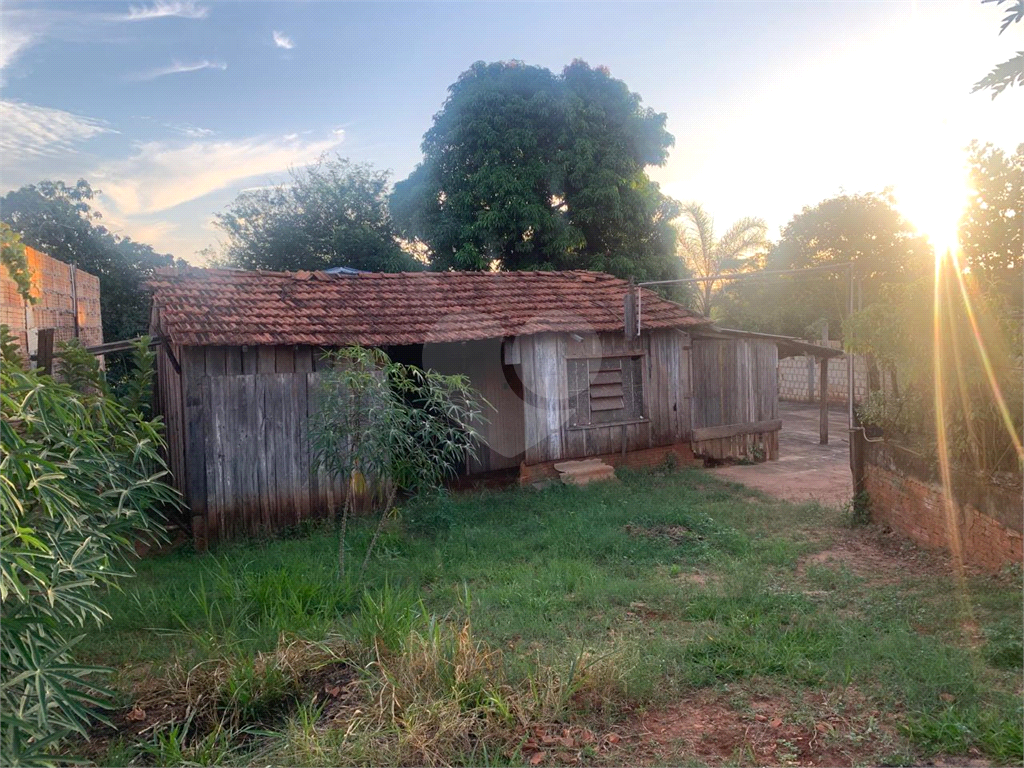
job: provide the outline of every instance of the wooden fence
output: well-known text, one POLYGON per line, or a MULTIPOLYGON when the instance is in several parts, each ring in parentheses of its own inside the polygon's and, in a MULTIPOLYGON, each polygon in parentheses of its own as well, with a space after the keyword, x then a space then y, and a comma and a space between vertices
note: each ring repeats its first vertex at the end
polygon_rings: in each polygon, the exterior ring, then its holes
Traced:
POLYGON ((778 412, 777 389, 778 350, 774 342, 751 339, 694 339, 692 346, 693 398, 693 429, 692 442, 695 454, 718 458, 752 456, 760 452, 763 458, 774 459, 778 457, 778 431, 782 428, 778 412))

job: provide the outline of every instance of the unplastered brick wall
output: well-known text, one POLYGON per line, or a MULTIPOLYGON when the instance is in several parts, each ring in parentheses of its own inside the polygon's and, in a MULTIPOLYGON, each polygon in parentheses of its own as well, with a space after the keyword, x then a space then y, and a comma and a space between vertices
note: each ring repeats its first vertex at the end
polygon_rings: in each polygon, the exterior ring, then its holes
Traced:
POLYGON ((1021 563, 1024 558, 1024 522, 1024 499, 1020 488, 1010 488, 990 485, 984 479, 953 473, 949 497, 935 476, 934 467, 901 448, 885 443, 867 444, 865 449, 864 488, 870 498, 872 520, 911 538, 926 548, 946 550, 961 557, 964 564, 995 572, 1008 563, 1021 563))
POLYGON ((6 324, 17 339, 24 354, 35 354, 37 347, 37 333, 39 329, 54 328, 56 342, 72 339, 75 335, 75 310, 77 302, 78 335, 84 347, 103 344, 101 316, 99 278, 74 267, 66 263, 50 257, 32 248, 26 248, 26 255, 32 281, 32 294, 36 301, 33 305, 21 299, 16 284, 5 269, 0 269, 0 287, 2 291, 3 306, 0 312, 0 323, 6 324))
MULTIPOLYGON (((778 391, 780 400, 802 402, 817 402, 820 396, 819 388, 820 378, 820 361, 812 357, 801 356, 785 358, 779 361, 778 374, 778 391)), ((835 403, 846 403, 848 386, 847 371, 847 363, 849 357, 829 359, 828 368, 828 389, 829 401, 835 403)), ((864 356, 857 356, 854 368, 854 399, 860 403, 867 395, 867 368, 864 356)), ((836 349, 841 348, 841 341, 830 341, 827 346, 836 349)))

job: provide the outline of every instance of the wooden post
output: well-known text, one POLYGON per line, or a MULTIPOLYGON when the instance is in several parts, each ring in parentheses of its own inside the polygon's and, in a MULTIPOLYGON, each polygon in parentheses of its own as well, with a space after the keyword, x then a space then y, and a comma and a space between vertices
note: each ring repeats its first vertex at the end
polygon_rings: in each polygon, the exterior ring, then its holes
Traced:
POLYGON ((819 428, 820 438, 820 444, 825 445, 829 444, 829 423, 828 400, 828 357, 822 357, 820 364, 820 424, 819 428))
POLYGON ((624 333, 627 340, 630 340, 637 335, 637 324, 636 297, 632 281, 624 297, 624 333))
POLYGON ((79 304, 77 290, 77 284, 76 267, 73 263, 70 267, 70 276, 72 299, 72 308, 74 316, 73 335, 76 340, 80 337, 79 310, 79 304))
POLYGON ((38 329, 37 342, 37 366, 46 375, 52 375, 54 347, 55 329, 51 328, 38 329))
MULTIPOLYGON (((820 406, 820 423, 819 428, 820 444, 827 445, 829 441, 828 428, 829 430, 828 415, 828 396, 827 392, 828 386, 828 357, 822 356, 820 363, 820 384, 819 388, 820 406)), ((821 332, 822 347, 829 349, 829 327, 827 322, 825 322, 821 332)))
POLYGON ((808 372, 808 402, 813 403, 815 399, 814 374, 815 374, 815 358, 811 355, 807 354, 808 372))

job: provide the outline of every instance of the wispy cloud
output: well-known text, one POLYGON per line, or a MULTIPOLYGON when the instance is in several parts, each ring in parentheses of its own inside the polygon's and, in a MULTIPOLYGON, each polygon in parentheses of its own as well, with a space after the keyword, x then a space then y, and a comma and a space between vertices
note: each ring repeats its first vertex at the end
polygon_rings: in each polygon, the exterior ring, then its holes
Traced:
POLYGON ((198 5, 192 0, 158 0, 154 4, 142 6, 131 6, 126 14, 120 15, 114 18, 121 21, 142 21, 170 17, 177 17, 191 19, 205 19, 209 12, 207 7, 198 5))
POLYGON ((294 43, 292 39, 279 31, 273 31, 273 42, 277 47, 288 50, 294 48, 294 43))
POLYGON ((166 67, 156 69, 136 75, 133 79, 143 81, 151 80, 170 75, 195 72, 207 69, 227 70, 227 64, 223 62, 213 62, 206 60, 200 62, 188 63, 182 63, 176 62, 166 67))
POLYGON ((309 141, 288 141, 281 138, 257 137, 226 141, 194 141, 183 146, 177 146, 162 142, 151 142, 140 145, 136 155, 128 159, 112 162, 98 169, 91 175, 124 216, 132 216, 150 214, 167 210, 251 178, 279 173, 314 162, 320 155, 337 147, 342 141, 342 137, 333 135, 309 141))
POLYGON ((5 128, 0 134, 0 153, 13 160, 19 157, 34 156, 51 156, 75 152, 77 144, 101 134, 114 132, 105 122, 92 118, 73 114, 65 111, 28 104, 21 102, 0 100, 0 115, 5 128))
POLYGON ((214 135, 215 131, 205 128, 197 127, 189 125, 185 125, 181 126, 172 126, 172 129, 190 138, 204 138, 214 135))
POLYGON ((28 32, 9 28, 8 26, 0 36, 0 70, 9 66, 20 53, 34 42, 35 36, 28 32))

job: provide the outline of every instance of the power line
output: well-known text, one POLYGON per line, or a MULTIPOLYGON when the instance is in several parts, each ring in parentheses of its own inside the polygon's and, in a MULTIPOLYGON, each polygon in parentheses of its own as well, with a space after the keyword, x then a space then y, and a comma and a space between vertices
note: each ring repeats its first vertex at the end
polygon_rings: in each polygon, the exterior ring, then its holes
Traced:
POLYGON ((753 272, 731 273, 719 274, 705 277, 689 278, 638 283, 638 287, 646 287, 660 285, 695 283, 748 278, 753 277, 783 275, 822 271, 834 272, 847 269, 852 269, 854 262, 845 262, 840 264, 784 270, 769 270, 753 272))

